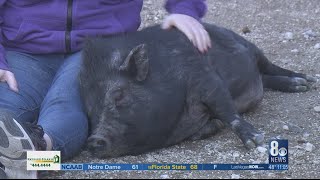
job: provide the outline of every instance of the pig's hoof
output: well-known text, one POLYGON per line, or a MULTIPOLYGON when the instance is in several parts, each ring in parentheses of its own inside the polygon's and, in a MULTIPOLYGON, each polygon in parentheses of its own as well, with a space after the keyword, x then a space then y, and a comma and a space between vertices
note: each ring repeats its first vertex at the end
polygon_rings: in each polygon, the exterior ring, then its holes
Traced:
POLYGON ((317 78, 311 77, 313 76, 306 75, 306 80, 309 82, 317 82, 317 78))
POLYGON ((262 144, 264 140, 264 135, 257 131, 255 129, 251 124, 243 120, 236 119, 238 120, 234 120, 231 124, 232 124, 232 128, 238 135, 246 147, 246 148, 251 149, 262 144))
POLYGON ((295 92, 305 92, 309 90, 308 83, 306 79, 298 77, 293 77, 292 79, 291 77, 291 82, 288 88, 290 90, 288 91, 295 92))
POLYGON ((293 77, 292 80, 293 84, 297 86, 302 85, 302 86, 306 86, 307 84, 307 80, 303 78, 297 77, 293 77))
POLYGON ((249 149, 252 149, 256 147, 254 146, 256 146, 254 142, 250 139, 251 140, 247 140, 246 144, 245 142, 245 147, 249 149))
POLYGON ((256 148, 254 147, 258 147, 257 146, 262 144, 264 140, 264 135, 262 134, 256 134, 252 139, 248 139, 245 143, 246 148, 251 149, 256 148))
POLYGON ((306 86, 296 86, 295 88, 295 92, 304 92, 308 91, 308 87, 306 86))
POLYGON ((256 144, 260 144, 259 145, 263 143, 264 141, 264 135, 262 134, 257 134, 254 138, 254 142, 255 140, 256 144))

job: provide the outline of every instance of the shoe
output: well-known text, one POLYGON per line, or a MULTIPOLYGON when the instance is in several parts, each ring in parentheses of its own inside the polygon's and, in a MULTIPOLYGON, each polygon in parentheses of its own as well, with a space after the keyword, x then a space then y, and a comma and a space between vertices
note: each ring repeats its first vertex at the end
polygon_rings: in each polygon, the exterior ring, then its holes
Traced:
POLYGON ((8 178, 28 178, 37 179, 37 171, 27 171, 27 151, 35 151, 37 150, 42 151, 46 150, 46 143, 43 137, 44 132, 41 126, 29 123, 20 123, 13 118, 9 113, 1 111, 0 114, 0 161, 4 166, 5 173, 8 178))

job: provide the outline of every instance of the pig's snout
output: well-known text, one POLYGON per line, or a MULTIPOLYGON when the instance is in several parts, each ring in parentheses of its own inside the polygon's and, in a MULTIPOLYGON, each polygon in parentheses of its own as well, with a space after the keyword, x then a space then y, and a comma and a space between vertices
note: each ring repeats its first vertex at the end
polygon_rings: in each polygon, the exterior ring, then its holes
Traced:
POLYGON ((97 136, 92 136, 88 138, 88 147, 89 151, 95 152, 100 151, 104 151, 107 147, 107 140, 101 137, 97 136))

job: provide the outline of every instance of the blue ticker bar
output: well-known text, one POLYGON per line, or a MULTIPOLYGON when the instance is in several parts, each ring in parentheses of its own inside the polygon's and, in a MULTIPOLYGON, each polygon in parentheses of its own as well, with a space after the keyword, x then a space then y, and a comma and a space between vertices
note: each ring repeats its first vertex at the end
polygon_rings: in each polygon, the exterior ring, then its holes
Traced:
POLYGON ((82 164, 61 164, 61 170, 83 170, 87 171, 96 170, 102 170, 100 171, 110 170, 114 171, 119 170, 178 170, 176 171, 186 170, 190 171, 195 170, 288 170, 288 165, 280 164, 107 164, 99 163, 101 164, 95 163, 84 163, 82 164))

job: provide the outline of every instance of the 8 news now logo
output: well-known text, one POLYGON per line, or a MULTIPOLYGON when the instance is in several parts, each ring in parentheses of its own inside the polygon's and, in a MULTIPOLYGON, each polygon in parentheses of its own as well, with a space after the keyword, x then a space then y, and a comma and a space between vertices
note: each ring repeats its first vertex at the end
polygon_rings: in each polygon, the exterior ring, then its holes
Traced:
POLYGON ((269 164, 288 164, 288 140, 271 140, 269 144, 269 164))

